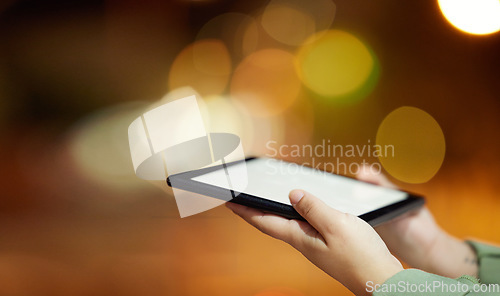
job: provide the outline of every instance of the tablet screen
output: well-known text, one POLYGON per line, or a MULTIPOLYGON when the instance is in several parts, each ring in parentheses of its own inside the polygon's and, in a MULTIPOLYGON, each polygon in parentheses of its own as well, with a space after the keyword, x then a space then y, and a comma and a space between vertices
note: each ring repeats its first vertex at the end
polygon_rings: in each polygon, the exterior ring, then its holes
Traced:
MULTIPOLYGON (((340 211, 358 216, 376 210, 380 208, 403 200, 409 197, 408 193, 393 189, 381 187, 349 178, 278 160, 266 158, 257 158, 246 162, 248 180, 248 184, 243 193, 285 204, 290 205, 288 194, 292 189, 303 189, 323 200, 327 205, 340 211)), ((210 185, 228 189, 227 180, 220 178, 221 174, 216 171, 193 177, 192 180, 210 185)), ((243 166, 243 163, 238 163, 233 166, 243 166)))

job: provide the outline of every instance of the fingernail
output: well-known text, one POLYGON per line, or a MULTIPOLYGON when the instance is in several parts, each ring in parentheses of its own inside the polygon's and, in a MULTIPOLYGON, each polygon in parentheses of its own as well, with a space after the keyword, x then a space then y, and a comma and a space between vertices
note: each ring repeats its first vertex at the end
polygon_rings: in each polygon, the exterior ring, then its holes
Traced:
POLYGON ((304 192, 300 190, 295 190, 291 192, 289 196, 292 205, 293 205, 297 204, 302 198, 304 196, 304 192))

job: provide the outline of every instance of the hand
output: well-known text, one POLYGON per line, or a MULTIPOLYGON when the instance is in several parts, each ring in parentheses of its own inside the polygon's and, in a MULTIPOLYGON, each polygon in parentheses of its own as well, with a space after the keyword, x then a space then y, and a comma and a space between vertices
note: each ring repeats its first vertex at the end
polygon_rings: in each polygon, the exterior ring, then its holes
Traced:
MULTIPOLYGON (((465 274, 477 276, 478 270, 475 253, 469 245, 462 241, 448 234, 438 226, 430 212, 425 206, 415 211, 406 214, 380 226, 376 227, 376 230, 388 246, 389 250, 399 258, 413 267, 444 276, 455 278, 465 274)), ((373 173, 368 167, 364 167, 357 173, 357 178, 361 180, 386 187, 395 188, 396 186, 389 181, 384 175, 373 173)))
POLYGON ((355 216, 341 212, 331 208, 314 196, 302 190, 295 190, 290 193, 289 197, 293 206, 301 216, 309 222, 288 219, 251 208, 231 203, 226 203, 227 207, 264 233, 288 243, 299 251, 313 263, 345 286, 357 295, 366 295, 366 282, 371 281, 375 284, 381 284, 403 269, 401 263, 391 254, 382 240, 372 227, 364 221, 355 216))

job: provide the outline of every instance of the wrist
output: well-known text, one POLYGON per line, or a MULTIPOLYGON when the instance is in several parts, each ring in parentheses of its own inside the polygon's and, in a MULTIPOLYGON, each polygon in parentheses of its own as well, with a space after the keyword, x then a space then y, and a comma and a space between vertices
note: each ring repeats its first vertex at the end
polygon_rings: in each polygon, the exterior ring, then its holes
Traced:
POLYGON ((436 233, 435 237, 424 252, 423 261, 423 266, 419 267, 423 270, 438 274, 440 273, 435 272, 440 269, 442 265, 443 254, 444 256, 443 251, 450 245, 454 243, 451 241, 451 237, 444 231, 440 228, 436 233))
POLYGON ((389 258, 387 258, 383 264, 379 263, 373 266, 365 266, 362 272, 358 274, 355 281, 351 285, 347 286, 355 295, 372 295, 367 290, 368 287, 374 287, 378 285, 382 285, 384 283, 389 279, 398 273, 404 270, 403 266, 398 259, 391 254, 389 254, 389 258))
POLYGON ((476 277, 474 278, 479 278, 479 260, 478 255, 476 250, 472 245, 465 241, 462 241, 465 250, 464 259, 465 266, 464 270, 464 274, 470 275, 476 277))
POLYGON ((433 273, 444 276, 454 278, 464 275, 470 275, 476 277, 478 276, 478 272, 477 255, 474 249, 467 243, 454 237, 443 231, 440 235, 428 256, 426 262, 428 261, 426 270, 433 273))

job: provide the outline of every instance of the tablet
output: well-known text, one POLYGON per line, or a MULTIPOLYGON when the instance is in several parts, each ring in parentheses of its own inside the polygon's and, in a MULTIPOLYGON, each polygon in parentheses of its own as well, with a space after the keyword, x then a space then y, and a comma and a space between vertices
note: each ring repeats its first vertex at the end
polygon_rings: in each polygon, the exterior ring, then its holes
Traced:
POLYGON ((424 199, 420 196, 403 191, 379 186, 346 177, 283 161, 270 158, 247 158, 247 159, 172 175, 167 178, 167 184, 172 187, 244 205, 292 219, 304 220, 291 205, 288 196, 289 192, 294 189, 303 189, 323 200, 325 204, 340 211, 356 215, 373 226, 380 224, 413 209, 420 207, 424 204, 424 199), (245 178, 245 185, 238 190, 231 186, 231 182, 221 176, 227 176, 228 168, 232 173, 236 172, 245 178))

